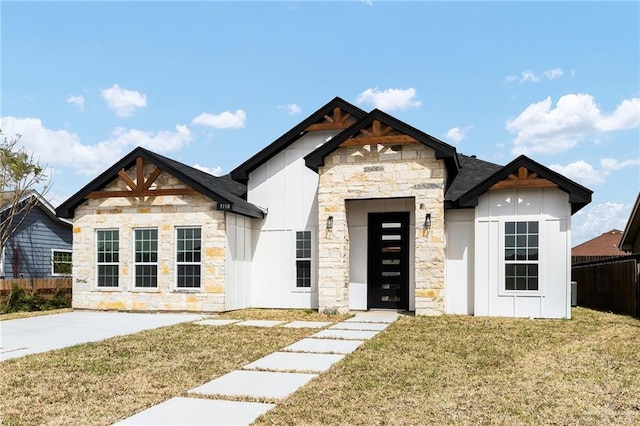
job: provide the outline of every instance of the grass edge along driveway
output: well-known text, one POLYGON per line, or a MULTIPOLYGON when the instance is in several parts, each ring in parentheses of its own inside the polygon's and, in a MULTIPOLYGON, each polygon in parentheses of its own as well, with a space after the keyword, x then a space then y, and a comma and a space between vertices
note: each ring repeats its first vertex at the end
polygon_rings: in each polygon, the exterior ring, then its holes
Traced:
MULTIPOLYGON (((627 424, 640 424, 640 321, 632 318, 577 308, 569 321, 463 317, 459 316, 423 317, 404 317, 342 361, 258 419, 257 424, 627 424)), ((190 324, 182 324, 4 362, 0 371, 0 410, 3 424, 110 424, 150 406, 175 396, 309 335, 316 331, 284 328, 207 327, 190 324)), ((257 317, 261 319, 319 319, 318 314, 253 311, 225 314, 220 317, 257 317)))

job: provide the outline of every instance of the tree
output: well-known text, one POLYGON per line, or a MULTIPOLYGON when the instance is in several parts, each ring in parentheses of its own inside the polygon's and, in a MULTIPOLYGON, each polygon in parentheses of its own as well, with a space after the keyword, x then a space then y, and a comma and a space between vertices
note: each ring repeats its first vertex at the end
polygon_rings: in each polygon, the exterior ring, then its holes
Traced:
POLYGON ((41 166, 33 154, 18 144, 21 135, 17 134, 8 139, 0 128, 0 243, 0 253, 37 201, 37 197, 33 196, 35 188, 43 184, 42 193, 46 192, 46 182, 45 167, 41 166))

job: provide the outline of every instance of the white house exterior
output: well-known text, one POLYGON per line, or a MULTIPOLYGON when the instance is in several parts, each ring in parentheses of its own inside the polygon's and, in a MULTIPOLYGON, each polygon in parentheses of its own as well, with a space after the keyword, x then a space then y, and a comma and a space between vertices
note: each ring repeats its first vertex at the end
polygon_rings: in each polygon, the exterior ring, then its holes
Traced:
POLYGON ((221 311, 251 307, 319 309, 326 312, 374 309, 410 310, 419 315, 453 314, 558 318, 570 318, 570 243, 571 215, 590 202, 592 192, 522 155, 504 167, 457 153, 455 148, 376 109, 368 113, 336 97, 226 176, 216 177, 138 147, 57 208, 58 215, 74 219, 74 254, 74 272, 73 307, 87 309, 221 311))

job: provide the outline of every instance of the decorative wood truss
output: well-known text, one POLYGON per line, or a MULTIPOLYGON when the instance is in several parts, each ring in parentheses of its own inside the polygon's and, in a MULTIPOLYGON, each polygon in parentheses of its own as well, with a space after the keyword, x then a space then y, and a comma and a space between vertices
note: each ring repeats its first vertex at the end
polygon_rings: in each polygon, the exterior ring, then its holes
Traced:
POLYGON ((377 144, 390 145, 394 145, 412 143, 418 142, 418 140, 410 136, 404 134, 396 130, 390 126, 383 126, 379 120, 373 120, 373 121, 370 127, 361 129, 359 134, 348 139, 340 145, 342 147, 372 145, 377 144))
POLYGON ((501 189, 526 188, 534 188, 557 187, 558 185, 547 179, 539 177, 537 173, 531 171, 525 167, 520 167, 517 174, 511 174, 504 180, 498 182, 489 188, 490 190, 501 189))
POLYGON ((355 123, 356 118, 351 116, 352 115, 344 111, 339 107, 334 107, 332 115, 325 114, 322 120, 307 127, 304 131, 342 130, 346 129, 355 123))
POLYGON ((88 194, 85 198, 133 197, 166 196, 173 195, 192 195, 200 193, 192 188, 174 188, 152 189, 151 186, 163 171, 157 166, 145 181, 144 174, 144 159, 137 156, 135 169, 136 175, 136 181, 133 181, 123 168, 117 174, 126 184, 131 190, 121 190, 107 191, 109 190, 94 191, 88 194))

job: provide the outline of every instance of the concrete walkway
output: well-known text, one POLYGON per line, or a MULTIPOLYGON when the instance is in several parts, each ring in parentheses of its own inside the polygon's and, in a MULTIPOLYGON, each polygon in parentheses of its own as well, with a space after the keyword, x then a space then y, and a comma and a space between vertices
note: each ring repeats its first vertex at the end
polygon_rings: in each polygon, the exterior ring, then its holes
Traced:
MULTIPOLYGON (((285 398, 331 367, 366 341, 382 331, 398 318, 398 313, 383 311, 362 312, 349 319, 324 329, 281 350, 244 366, 241 370, 233 371, 189 391, 190 397, 177 397, 143 411, 118 423, 120 425, 249 425, 262 414, 275 407, 275 403, 240 402, 229 399, 244 397, 277 401, 285 398), (198 398, 199 394, 211 398, 198 398)), ((236 322, 232 324, 209 320, 199 322, 204 326, 305 327, 305 321, 297 321, 287 324, 279 323, 269 324, 265 321, 252 321, 236 322)), ((323 328, 331 323, 310 323, 306 326, 310 328, 323 328)))
POLYGON ((88 342, 93 342, 120 335, 132 334, 145 330, 178 324, 184 322, 200 320, 206 317, 200 314, 139 313, 101 312, 89 311, 77 311, 67 313, 48 315, 4 321, 0 321, 0 361, 75 345, 88 342))

